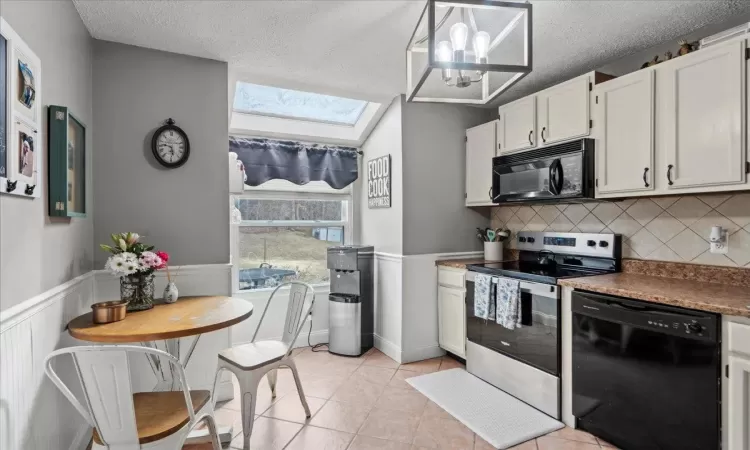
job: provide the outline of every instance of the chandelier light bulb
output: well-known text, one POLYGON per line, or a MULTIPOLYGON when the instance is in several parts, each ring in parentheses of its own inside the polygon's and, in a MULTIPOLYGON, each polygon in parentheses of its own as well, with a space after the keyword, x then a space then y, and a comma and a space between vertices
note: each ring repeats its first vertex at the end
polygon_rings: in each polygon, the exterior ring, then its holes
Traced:
POLYGON ((478 63, 486 63, 487 59, 490 42, 490 36, 488 32, 480 31, 475 33, 473 37, 473 47, 477 64, 478 63))
POLYGON ((451 62, 453 54, 453 49, 450 42, 446 41, 442 41, 438 43, 436 51, 437 60, 443 62, 451 62))
POLYGON ((465 51, 467 41, 468 33, 468 29, 467 25, 462 22, 458 22, 451 27, 449 32, 450 38, 454 52, 465 51))
MULTIPOLYGON (((438 61, 443 62, 451 62, 453 57, 453 50, 450 42, 446 41, 442 41, 438 43, 436 50, 436 57, 438 61)), ((442 69, 442 77, 445 82, 451 79, 451 73, 450 69, 442 69)))

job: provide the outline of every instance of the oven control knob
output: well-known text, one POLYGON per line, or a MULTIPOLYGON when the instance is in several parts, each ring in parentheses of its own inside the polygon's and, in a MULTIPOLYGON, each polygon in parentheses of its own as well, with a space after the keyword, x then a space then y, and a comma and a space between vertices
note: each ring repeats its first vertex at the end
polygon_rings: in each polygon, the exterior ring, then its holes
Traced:
POLYGON ((523 243, 527 241, 528 240, 524 237, 518 237, 518 241, 523 243))
POLYGON ((698 323, 691 323, 686 325, 687 330, 691 333, 696 334, 701 333, 703 330, 703 326, 698 323))
POLYGON ((528 243, 533 243, 535 242, 535 238, 531 237, 528 237, 527 240, 528 243))
POLYGON ((609 246, 609 243, 606 241, 602 241, 604 240, 600 241, 599 242, 599 246, 605 248, 609 246))
POLYGON ((597 245, 596 241, 592 240, 588 240, 587 243, 588 246, 591 247, 595 247, 597 245))

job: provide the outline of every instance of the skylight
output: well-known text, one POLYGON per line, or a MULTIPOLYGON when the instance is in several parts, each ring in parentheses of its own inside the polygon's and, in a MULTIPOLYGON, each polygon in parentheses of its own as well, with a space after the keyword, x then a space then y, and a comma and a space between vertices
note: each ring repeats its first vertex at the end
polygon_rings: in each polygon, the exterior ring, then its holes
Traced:
POLYGON ((238 81, 233 107, 235 111, 246 113, 330 123, 354 126, 367 106, 367 101, 332 96, 314 93, 254 84, 238 81))

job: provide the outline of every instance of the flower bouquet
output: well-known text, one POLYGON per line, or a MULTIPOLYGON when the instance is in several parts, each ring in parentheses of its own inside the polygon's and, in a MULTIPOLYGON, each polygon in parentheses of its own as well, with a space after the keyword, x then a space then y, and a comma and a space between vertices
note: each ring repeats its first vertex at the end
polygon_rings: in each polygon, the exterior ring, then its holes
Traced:
POLYGON ((140 236, 136 233, 120 233, 111 235, 114 246, 100 244, 102 249, 113 254, 106 261, 105 268, 114 275, 120 277, 120 293, 122 301, 129 301, 127 311, 138 311, 153 308, 154 290, 154 271, 167 267, 169 256, 166 252, 154 251, 154 246, 149 245, 139 242, 140 236))

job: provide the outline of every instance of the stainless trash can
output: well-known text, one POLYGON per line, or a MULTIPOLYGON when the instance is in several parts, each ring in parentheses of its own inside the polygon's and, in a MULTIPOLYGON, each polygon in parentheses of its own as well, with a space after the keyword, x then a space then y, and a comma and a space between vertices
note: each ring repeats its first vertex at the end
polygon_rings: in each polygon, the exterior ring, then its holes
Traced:
POLYGON ((359 356, 362 352, 362 334, 361 325, 362 305, 360 296, 348 294, 329 294, 329 351, 336 354, 351 356, 359 356))

